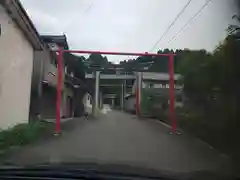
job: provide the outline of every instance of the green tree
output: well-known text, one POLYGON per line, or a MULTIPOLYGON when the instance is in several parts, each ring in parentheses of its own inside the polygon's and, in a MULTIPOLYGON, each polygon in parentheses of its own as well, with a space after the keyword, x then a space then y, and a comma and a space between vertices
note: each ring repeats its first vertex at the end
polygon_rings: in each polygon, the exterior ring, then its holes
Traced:
MULTIPOLYGON (((142 71, 155 72, 159 72, 168 73, 169 71, 168 67, 169 57, 165 56, 159 56, 155 57, 151 56, 141 56, 135 59, 129 59, 128 61, 120 62, 127 72, 128 71, 142 71)), ((161 50, 158 51, 158 54, 162 53, 166 54, 173 53, 175 52, 173 50, 165 49, 163 51, 161 50)), ((174 61, 175 68, 176 70, 178 58, 175 58, 174 61)))
POLYGON ((80 79, 84 79, 85 77, 86 68, 84 64, 85 58, 86 57, 80 56, 76 56, 70 53, 64 53, 64 56, 63 54, 65 64, 67 67, 68 73, 69 73, 73 72, 76 77, 80 79))
POLYGON ((107 57, 103 57, 101 54, 95 53, 91 53, 93 54, 90 54, 88 58, 85 62, 85 63, 87 67, 87 71, 88 73, 92 73, 93 71, 103 69, 103 68, 105 69, 109 67, 109 63, 107 57))
POLYGON ((108 61, 106 57, 104 57, 100 54, 96 53, 92 53, 92 55, 91 53, 88 59, 89 60, 91 65, 94 66, 104 67, 105 66, 108 64, 108 61))
MULTIPOLYGON (((230 36, 231 35, 236 35, 234 36, 239 35, 240 29, 240 27, 237 25, 229 25, 229 28, 228 26, 227 30, 230 36)), ((231 18, 234 19, 238 22, 240 22, 240 17, 236 15, 235 15, 231 18)))
POLYGON ((180 64, 178 67, 178 71, 183 75, 184 93, 189 99, 188 111, 195 113, 195 119, 190 121, 186 121, 187 127, 191 127, 190 130, 205 140, 221 149, 239 157, 239 153, 240 147, 236 143, 237 132, 240 127, 240 120, 239 122, 240 114, 240 86, 239 81, 240 75, 239 48, 240 50, 239 29, 234 29, 237 31, 232 31, 226 39, 216 48, 214 52, 210 53, 203 50, 182 50, 178 56, 180 60, 180 64))

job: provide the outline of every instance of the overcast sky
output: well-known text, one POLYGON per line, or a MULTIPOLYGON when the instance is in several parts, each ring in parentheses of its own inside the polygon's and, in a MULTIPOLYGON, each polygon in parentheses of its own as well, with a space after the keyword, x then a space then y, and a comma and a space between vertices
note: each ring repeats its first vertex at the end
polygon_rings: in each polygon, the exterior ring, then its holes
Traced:
MULTIPOLYGON (((109 51, 146 52, 150 50, 168 27, 179 12, 189 0, 21 0, 22 3, 33 22, 37 28, 40 34, 66 34, 68 39, 69 44, 72 49, 109 51)), ((169 41, 200 8, 204 5, 207 0, 193 0, 183 14, 158 45, 152 52, 156 52, 160 48, 190 48, 195 49, 204 48, 210 51, 226 36, 226 29, 229 24, 233 23, 232 16, 236 11, 236 6, 233 0, 212 0, 209 4, 195 20, 191 23, 178 35, 170 43, 169 41)), ((127 57, 107 56, 111 61, 117 62, 127 57)))

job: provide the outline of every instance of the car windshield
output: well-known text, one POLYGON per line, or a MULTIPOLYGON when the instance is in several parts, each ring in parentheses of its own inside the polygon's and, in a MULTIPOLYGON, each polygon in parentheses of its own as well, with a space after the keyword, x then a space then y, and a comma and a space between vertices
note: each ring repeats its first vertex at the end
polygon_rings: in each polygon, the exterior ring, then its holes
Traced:
POLYGON ((167 172, 173 175, 179 173, 212 172, 218 175, 223 174, 239 177, 240 162, 240 143, 239 139, 240 121, 240 87, 239 83, 240 73, 240 0, 81 0, 38 0, 2 0, 0 4, 0 147, 1 166, 8 164, 21 167, 48 164, 76 164, 95 163, 99 165, 118 165, 167 172))

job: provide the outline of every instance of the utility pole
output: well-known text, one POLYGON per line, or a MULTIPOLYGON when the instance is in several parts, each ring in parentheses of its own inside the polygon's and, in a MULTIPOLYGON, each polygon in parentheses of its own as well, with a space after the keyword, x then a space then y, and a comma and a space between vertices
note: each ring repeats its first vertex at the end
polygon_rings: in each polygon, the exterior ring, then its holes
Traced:
POLYGON ((136 114, 139 118, 140 117, 140 113, 141 101, 141 96, 142 80, 142 72, 137 72, 136 75, 136 86, 135 90, 136 98, 136 114))
POLYGON ((124 84, 121 84, 121 108, 123 111, 124 103, 124 84))
MULTIPOLYGON (((124 105, 125 99, 124 98, 126 94, 126 86, 127 88, 126 83, 126 79, 124 79, 123 90, 123 108, 124 110, 124 105)), ((124 71, 125 77, 127 75, 126 71, 125 73, 124 71)))
POLYGON ((97 113, 99 109, 99 92, 100 88, 99 90, 100 78, 100 71, 96 71, 95 74, 95 98, 94 105, 95 103, 94 110, 94 116, 97 116, 97 113))
POLYGON ((141 113, 141 101, 142 97, 141 99, 142 89, 142 72, 138 72, 138 88, 137 86, 138 90, 138 104, 139 102, 138 106, 139 116, 141 113))

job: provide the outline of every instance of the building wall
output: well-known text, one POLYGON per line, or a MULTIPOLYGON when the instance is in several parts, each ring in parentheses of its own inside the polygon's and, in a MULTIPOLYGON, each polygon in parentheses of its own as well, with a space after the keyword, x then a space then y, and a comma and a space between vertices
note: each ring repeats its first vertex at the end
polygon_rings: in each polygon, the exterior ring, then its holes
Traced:
MULTIPOLYGON (((56 66, 54 57, 51 53, 49 49, 45 48, 45 50, 41 51, 35 51, 34 54, 33 70, 32 79, 31 105, 31 110, 30 115, 35 115, 38 111, 42 116, 42 118, 55 118, 56 112, 56 93, 58 77, 57 67, 56 66), (41 100, 41 108, 39 104, 41 100)), ((73 104, 69 98, 72 99, 73 95, 73 92, 71 88, 67 87, 63 84, 62 93, 61 116, 64 117, 72 117, 73 112, 71 114, 73 104)), ((64 83, 65 78, 64 67, 63 68, 63 75, 62 79, 64 83)))
POLYGON ((33 61, 33 48, 29 42, 26 39, 22 32, 18 28, 11 18, 9 17, 4 8, 0 4, 0 22, 1 26, 0 47, 0 128, 5 129, 14 125, 18 123, 28 122, 29 111, 30 101, 31 81, 33 61))
POLYGON ((43 89, 41 99, 41 114, 42 118, 46 119, 50 118, 54 118, 53 119, 56 117, 56 89, 52 87, 47 85, 48 84, 43 84, 43 89))
MULTIPOLYGON (((56 116, 56 100, 57 96, 56 92, 56 88, 55 88, 48 84, 43 84, 43 88, 41 98, 41 114, 43 119, 55 118, 56 116)), ((73 100, 73 93, 71 89, 67 88, 65 88, 63 92, 62 90, 61 109, 61 117, 66 117, 64 118, 72 117, 73 115, 74 107, 73 100)))
POLYGON ((136 101, 135 96, 131 96, 124 99, 124 110, 128 112, 135 112, 135 107, 136 101))
POLYGON ((30 107, 29 118, 33 120, 34 120, 40 117, 38 116, 41 115, 41 103, 42 85, 44 68, 43 64, 45 59, 43 55, 44 55, 44 51, 34 51, 33 68, 32 77, 31 90, 30 103, 30 107))
MULTIPOLYGON (((57 67, 56 68, 55 64, 51 63, 51 59, 50 55, 46 56, 45 54, 46 59, 45 57, 44 68, 44 80, 48 82, 51 86, 56 87, 57 87, 57 82, 58 78, 57 67)), ((64 80, 64 72, 63 70, 63 75, 62 79, 64 80)))
MULTIPOLYGON (((142 88, 145 89, 161 89, 165 90, 170 88, 169 85, 169 81, 164 80, 158 81, 143 80, 142 83, 142 88)), ((182 89, 183 86, 175 84, 174 83, 174 88, 175 90, 179 90, 182 89)), ((133 86, 132 89, 132 93, 135 94, 136 90, 136 81, 135 81, 133 86)))
POLYGON ((62 106, 61 116, 68 117, 72 117, 73 115, 73 107, 74 109, 73 105, 74 107, 73 100, 73 92, 71 88, 67 87, 64 86, 64 88, 62 92, 62 101, 61 108, 62 106))
MULTIPOLYGON (((169 88, 169 74, 167 73, 160 73, 146 72, 142 72, 142 88, 169 88)), ((136 81, 135 79, 133 85, 132 89, 132 93, 135 94, 136 88, 136 81)), ((174 74, 174 78, 176 82, 181 76, 179 75, 181 74, 174 74)), ((175 88, 177 89, 181 88, 181 87, 175 84, 175 88)))
MULTIPOLYGON (((43 78, 41 80, 47 81, 47 83, 54 87, 58 86, 57 85, 57 68, 55 64, 53 63, 54 61, 52 56, 51 55, 49 50, 47 49, 43 50, 45 51, 35 51, 34 54, 33 74, 33 83, 37 82, 40 80, 39 77, 43 78), (41 66, 43 66, 43 70, 41 70, 41 66)), ((64 79, 64 72, 63 74, 63 81, 64 79)))
POLYGON ((34 51, 33 69, 32 76, 32 89, 33 91, 37 91, 39 87, 39 83, 43 80, 44 64, 45 59, 44 55, 44 51, 34 51))

